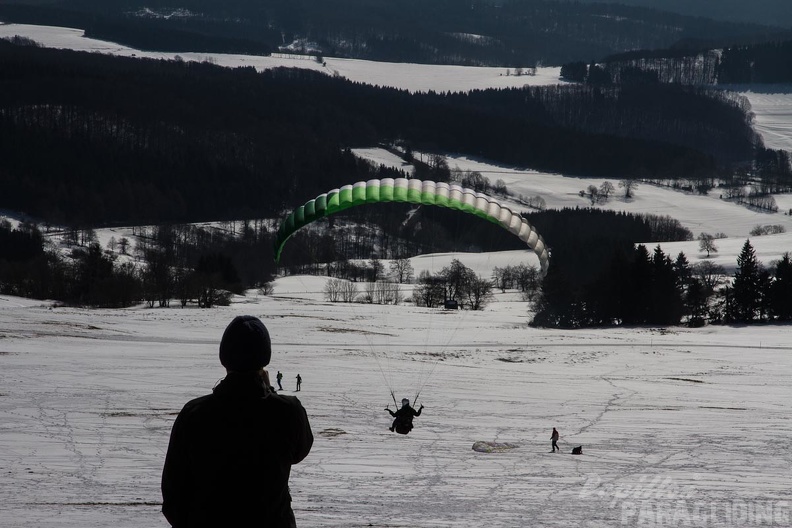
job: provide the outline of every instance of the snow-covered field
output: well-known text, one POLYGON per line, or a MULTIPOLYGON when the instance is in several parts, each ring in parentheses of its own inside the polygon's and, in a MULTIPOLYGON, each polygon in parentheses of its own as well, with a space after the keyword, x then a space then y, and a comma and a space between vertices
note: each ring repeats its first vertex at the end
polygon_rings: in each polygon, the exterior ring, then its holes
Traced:
POLYGON ((481 312, 457 312, 400 306, 332 305, 322 300, 323 277, 279 278, 272 298, 250 294, 227 308, 94 310, 48 307, 45 303, 0 296, 0 527, 167 527, 159 512, 159 479, 171 425, 183 402, 208 392, 223 375, 216 353, 223 327, 237 314, 256 314, 268 324, 275 347, 270 371, 283 371, 285 392, 292 395, 297 372, 304 380, 299 397, 307 409, 316 438, 312 454, 292 472, 291 485, 299 527, 637 526, 751 526, 765 514, 779 526, 789 526, 792 458, 788 409, 792 362, 789 326, 694 329, 642 328, 564 331, 529 329, 525 304, 500 300, 481 312), (398 398, 416 396, 427 407, 409 436, 391 434, 385 406, 392 403, 389 386, 398 398), (471 446, 479 440, 515 443, 520 447, 504 453, 478 454, 471 446), (561 433, 562 454, 550 454, 549 435, 554 425, 561 433), (583 456, 568 454, 582 444, 583 456))
POLYGON ((221 66, 234 67, 252 66, 259 70, 280 67, 292 67, 320 71, 332 75, 336 74, 353 81, 382 86, 396 87, 411 91, 443 90, 464 91, 494 87, 520 87, 526 85, 559 84, 560 67, 538 68, 535 76, 506 75, 508 68, 492 67, 440 66, 400 63, 391 63, 324 57, 324 65, 308 57, 282 54, 269 57, 261 56, 226 54, 146 52, 115 43, 82 37, 83 31, 79 29, 19 24, 0 25, 0 38, 8 38, 17 35, 27 37, 46 47, 89 51, 117 55, 169 59, 179 56, 187 61, 210 61, 221 66))
POLYGON ((776 84, 778 85, 763 85, 733 86, 727 87, 731 90, 739 92, 747 98, 755 115, 754 127, 762 136, 766 147, 773 149, 792 151, 792 122, 790 118, 792 114, 792 85, 776 84))
MULTIPOLYGON (((575 332, 529 328, 527 306, 507 292, 481 312, 430 310, 406 304, 386 307, 357 304, 331 304, 323 300, 324 277, 280 277, 270 298, 251 292, 228 306, 205 311, 193 308, 102 310, 52 308, 45 302, 0 296, 0 527, 148 528, 168 525, 160 514, 159 479, 172 421, 185 401, 208 392, 223 375, 216 349, 224 326, 237 314, 259 315, 269 327, 275 347, 270 372, 283 371, 285 392, 292 395, 297 372, 304 380, 300 398, 308 412, 316 439, 311 455, 293 470, 291 485, 298 527, 435 527, 792 526, 792 454, 788 405, 792 378, 792 334, 789 326, 594 329, 575 332), (387 432, 391 387, 397 398, 419 396, 426 408, 408 437, 387 432), (480 454, 470 448, 479 440, 513 443, 519 447, 502 453, 480 454), (552 426, 560 430, 562 454, 549 453, 552 426), (568 454, 582 444, 583 456, 568 454)), ((641 184, 631 202, 615 196, 604 207, 671 215, 696 233, 727 233, 713 259, 730 268, 753 225, 782 224, 792 231, 788 215, 755 213, 712 196, 702 198, 641 184)), ((499 167, 454 157, 449 165, 481 172, 492 180, 503 179, 513 193, 543 196, 549 208, 588 204, 577 192, 598 181, 499 167)), ((414 269, 439 269, 456 256, 482 276, 522 253, 507 252, 483 256, 431 255, 413 259, 414 269)), ((764 264, 792 249, 790 234, 750 238, 764 264)), ((431 87, 444 90, 454 78, 461 90, 464 70, 439 69, 431 87)), ((668 254, 683 250, 694 263, 701 255, 696 242, 663 245, 668 254)), ((385 163, 401 164, 399 159, 377 149, 357 153, 385 163)), ((345 76, 363 61, 326 60, 345 76)), ((484 82, 514 82, 494 69, 484 82)), ((0 35, 23 34, 17 26, 0 26, 0 35)), ((127 231, 101 231, 100 240, 127 235, 127 231)), ((39 29, 25 35, 50 46, 39 29)), ((69 47, 88 44, 77 33, 69 47)), ((789 199, 778 197, 780 209, 792 207, 789 199)), ((63 30, 54 31, 54 39, 65 39, 63 30)), ((781 115, 776 128, 788 127, 781 115)))

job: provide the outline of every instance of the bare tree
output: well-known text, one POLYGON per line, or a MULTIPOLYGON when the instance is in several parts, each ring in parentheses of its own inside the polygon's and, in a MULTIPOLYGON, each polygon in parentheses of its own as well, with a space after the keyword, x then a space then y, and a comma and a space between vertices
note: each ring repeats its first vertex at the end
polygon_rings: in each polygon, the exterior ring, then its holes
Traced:
POLYGON ((492 273, 492 278, 496 287, 505 293, 508 288, 511 288, 514 281, 514 274, 513 267, 509 266, 504 267, 506 268, 494 267, 492 273))
POLYGON ((468 304, 472 310, 481 310, 493 299, 492 288, 492 282, 480 276, 477 276, 470 279, 467 290, 468 304))
POLYGON ((709 261, 702 261, 694 264, 691 268, 695 276, 700 280, 706 291, 706 295, 710 296, 723 281, 726 273, 724 267, 709 261))
POLYGON ((453 259, 450 265, 445 267, 441 270, 439 275, 444 279, 445 283, 444 285, 446 293, 444 300, 455 300, 459 301, 462 297, 466 295, 468 289, 471 282, 475 277, 474 271, 465 266, 462 262, 457 259, 453 259))
POLYGON ((384 270, 384 266, 381 260, 377 259, 370 259, 369 264, 369 268, 371 275, 371 282, 375 282, 379 281, 383 274, 384 270))
POLYGON ((401 292, 398 284, 385 281, 378 281, 376 282, 371 282, 366 284, 365 300, 369 303, 378 304, 399 304, 402 300, 401 292))
POLYGON ((628 179, 624 179, 619 182, 619 187, 624 189, 624 195, 625 199, 629 199, 633 197, 634 191, 638 186, 637 180, 628 179))
POLYGON ((515 268, 514 272, 517 285, 522 292, 527 293, 529 292, 534 293, 540 288, 540 276, 538 268, 524 264, 521 264, 515 268))
POLYGON ((444 278, 436 276, 425 270, 420 273, 417 281, 418 285, 413 292, 413 300, 416 305, 431 308, 443 303, 445 295, 444 278))
POLYGON ((342 302, 350 303, 354 302, 358 295, 358 289, 357 285, 353 282, 349 281, 343 281, 341 291, 341 298, 342 302))
POLYGON ((430 154, 428 157, 428 165, 435 171, 448 171, 449 169, 448 163, 445 157, 441 155, 437 154, 430 154))
POLYGON ((544 198, 538 195, 531 197, 527 200, 527 205, 536 209, 540 210, 544 210, 546 207, 546 202, 544 198))
POLYGON ((79 233, 80 237, 80 245, 87 246, 97 241, 98 239, 95 230, 88 228, 84 228, 86 229, 81 229, 79 233))
POLYGON ((594 185, 590 185, 587 187, 586 194, 587 192, 589 198, 592 205, 596 203, 598 200, 598 196, 599 191, 597 187, 594 185))
POLYGON ((603 198, 606 202, 608 199, 610 194, 615 191, 613 184, 609 181, 604 181, 601 185, 599 189, 599 193, 603 198))
POLYGON ((326 282, 324 290, 324 295, 326 300, 330 302, 339 302, 341 295, 342 288, 344 281, 340 279, 331 279, 326 282))
POLYGON ((718 250, 715 244, 714 238, 711 234, 702 232, 698 237, 699 243, 699 251, 706 251, 708 259, 711 252, 717 252, 718 250))
POLYGON ((394 275, 398 283, 408 283, 412 282, 414 275, 414 270, 409 259, 403 258, 398 258, 391 261, 390 266, 391 273, 394 275))
POLYGON ((509 194, 505 181, 502 179, 497 179, 494 184, 492 190, 493 193, 503 196, 508 196, 509 194))

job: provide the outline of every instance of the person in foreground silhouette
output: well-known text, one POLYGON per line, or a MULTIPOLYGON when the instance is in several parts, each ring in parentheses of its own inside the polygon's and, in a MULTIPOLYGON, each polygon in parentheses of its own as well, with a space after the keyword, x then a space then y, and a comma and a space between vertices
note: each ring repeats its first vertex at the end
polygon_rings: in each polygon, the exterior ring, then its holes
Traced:
POLYGON ((264 367, 270 362, 271 346, 269 334, 264 324, 255 316, 238 316, 228 325, 221 340, 219 354, 220 362, 226 369, 228 375, 209 394, 190 401, 184 406, 173 424, 162 476, 163 514, 173 528, 218 527, 259 527, 296 528, 288 484, 292 465, 299 463, 308 455, 313 443, 313 436, 305 409, 296 397, 279 395, 270 385, 268 374, 264 367))

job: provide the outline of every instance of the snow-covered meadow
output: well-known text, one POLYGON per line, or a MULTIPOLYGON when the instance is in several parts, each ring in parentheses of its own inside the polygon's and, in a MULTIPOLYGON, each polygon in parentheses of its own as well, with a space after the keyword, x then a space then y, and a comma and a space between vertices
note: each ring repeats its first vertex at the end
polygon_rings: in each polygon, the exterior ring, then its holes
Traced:
MULTIPOLYGON (((316 439, 311 455, 293 470, 291 485, 298 527, 433 527, 792 526, 792 455, 789 414, 792 355, 791 328, 781 325, 687 328, 629 328, 565 331, 530 328, 528 307, 512 293, 501 294, 482 312, 325 302, 323 277, 278 278, 272 297, 252 291, 227 306, 205 311, 193 308, 98 310, 52 307, 50 303, 0 296, 0 527, 167 527, 160 513, 159 479, 172 421, 185 401, 208 392, 224 374, 216 353, 223 327, 237 314, 259 315, 271 331, 274 349, 270 372, 283 371, 285 393, 293 394, 295 375, 304 379, 300 398, 308 412, 316 439), (391 388, 397 398, 416 396, 426 407, 410 436, 389 433, 391 388), (473 443, 480 440, 517 444, 517 449, 488 454, 472 451, 473 443), (552 426, 560 430, 562 454, 549 453, 552 426), (568 454, 582 444, 583 456, 568 454)), ((704 198, 642 184, 631 201, 614 195, 604 207, 674 216, 694 232, 726 232, 713 259, 730 269, 752 226, 779 223, 792 232, 789 215, 754 212, 711 195, 704 198)), ((349 78, 416 89, 446 89, 516 82, 498 70, 437 68, 431 79, 416 69, 394 75, 397 66, 327 59, 327 65, 349 78)), ((549 208, 589 204, 577 193, 596 181, 491 165, 456 156, 448 164, 504 181, 513 193, 543 196, 549 208)), ((413 258, 414 270, 438 270, 456 256, 482 276, 529 252, 507 252, 482 256, 432 255, 413 258)), ((792 249, 790 234, 750 238, 764 264, 792 249)), ((662 245, 668 254, 684 251, 692 263, 704 257, 695 241, 662 245)), ((40 28, 27 33, 12 25, 0 27, 2 35, 22 34, 49 46, 40 28)), ((382 162, 400 164, 399 159, 377 149, 357 153, 382 162)), ((99 232, 100 239, 129 235, 124 229, 99 232)), ((64 47, 76 48, 88 41, 75 33, 64 47)), ((105 42, 109 53, 143 55, 105 42)), ((789 127, 788 112, 779 117, 775 129, 789 127)), ((792 207, 789 197, 777 197, 781 211, 792 207)), ((301 60, 309 68, 323 68, 316 62, 301 60)), ((53 39, 67 38, 60 28, 53 39)))
POLYGON ((285 392, 294 395, 294 377, 299 373, 304 381, 299 397, 307 409, 316 439, 312 454, 292 472, 291 485, 299 527, 594 526, 744 526, 768 512, 777 525, 788 526, 792 460, 788 408, 792 361, 789 327, 627 328, 568 332, 528 328, 526 306, 506 295, 482 312, 431 310, 402 305, 329 304, 322 299, 323 277, 279 278, 271 298, 251 292, 227 308, 92 310, 50 307, 45 303, 0 296, 0 525, 12 527, 99 527, 138 528, 168 525, 159 514, 159 479, 171 424, 183 402, 209 391, 223 375, 216 352, 223 328, 236 314, 256 314, 268 324, 275 348, 270 372, 283 371, 285 392), (385 405, 392 405, 390 387, 398 398, 417 395, 426 408, 408 437, 390 433, 385 405), (482 440, 518 444, 512 451, 488 454, 472 451, 473 442, 482 440), (553 425, 561 431, 562 454, 550 454, 549 435, 553 425), (687 515, 690 523, 670 523, 668 515, 687 515), (582 444, 583 456, 568 454, 582 444))
POLYGON ((537 68, 536 75, 507 75, 507 71, 514 73, 514 68, 488 67, 441 66, 401 63, 390 63, 328 57, 324 57, 321 63, 310 57, 290 54, 276 54, 270 56, 206 53, 176 53, 143 51, 119 44, 85 37, 80 29, 20 24, 0 24, 0 38, 9 38, 17 35, 29 38, 45 47, 95 52, 130 57, 144 57, 169 60, 178 56, 187 61, 208 61, 225 67, 252 67, 261 70, 278 67, 289 67, 315 70, 331 75, 338 75, 353 81, 414 91, 464 91, 497 87, 520 87, 526 85, 559 84, 560 67, 537 68))

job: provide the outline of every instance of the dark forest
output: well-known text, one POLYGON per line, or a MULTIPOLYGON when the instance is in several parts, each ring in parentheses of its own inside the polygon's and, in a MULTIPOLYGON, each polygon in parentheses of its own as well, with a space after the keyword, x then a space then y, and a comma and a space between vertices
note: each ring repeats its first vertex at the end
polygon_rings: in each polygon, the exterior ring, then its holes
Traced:
POLYGON ((278 216, 286 208, 341 184, 369 178, 376 169, 356 159, 347 149, 397 143, 410 150, 467 153, 504 164, 595 177, 672 180, 684 177, 707 181, 737 165, 753 163, 758 146, 741 101, 726 94, 673 85, 652 87, 652 97, 641 97, 642 87, 569 86, 479 91, 468 94, 419 93, 377 88, 304 70, 280 69, 258 73, 251 68, 227 69, 208 64, 121 58, 0 43, 0 174, 4 183, 0 206, 21 211, 46 221, 79 225, 137 224, 278 216))

